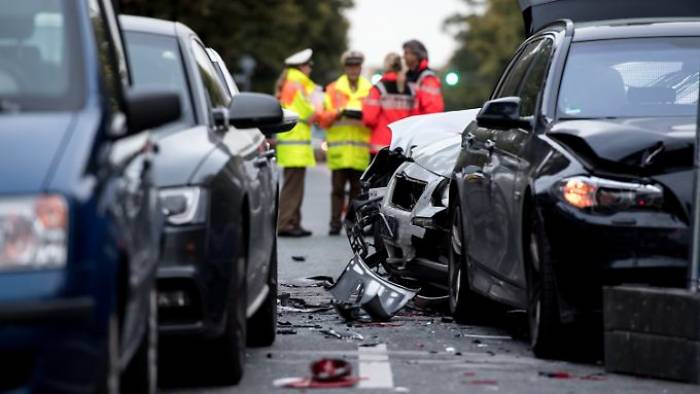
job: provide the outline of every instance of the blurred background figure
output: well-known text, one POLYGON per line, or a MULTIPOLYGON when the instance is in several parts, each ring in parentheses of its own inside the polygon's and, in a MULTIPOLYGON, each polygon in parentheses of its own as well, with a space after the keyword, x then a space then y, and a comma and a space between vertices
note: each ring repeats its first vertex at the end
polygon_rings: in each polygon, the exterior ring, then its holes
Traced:
POLYGON ((349 182, 350 188, 349 198, 353 199, 360 194, 360 176, 369 164, 369 153, 370 131, 362 122, 362 104, 368 95, 371 88, 370 82, 361 75, 364 56, 360 51, 346 51, 341 58, 345 73, 327 86, 324 102, 324 109, 320 117, 320 123, 323 128, 327 129, 328 165, 332 172, 331 215, 329 234, 336 235, 340 233, 342 225, 341 218, 346 202, 345 187, 349 182))
POLYGON ((385 56, 383 68, 384 72, 380 81, 372 87, 363 107, 363 123, 372 130, 370 142, 370 152, 373 158, 381 148, 391 145, 391 131, 388 126, 391 123, 411 115, 414 105, 413 93, 406 83, 406 77, 400 54, 391 52, 385 56))
POLYGON ((428 59, 428 52, 425 46, 419 40, 411 40, 403 43, 404 57, 405 63, 408 68, 407 77, 408 84, 414 94, 415 99, 413 115, 417 115, 440 112, 444 111, 444 105, 441 88, 441 84, 440 80, 434 71, 429 68, 428 59))
POLYGON ((277 96, 281 103, 283 108, 296 112, 299 116, 299 122, 290 132, 278 134, 276 138, 276 146, 278 165, 283 168, 283 185, 280 197, 278 232, 279 236, 298 237, 310 236, 312 233, 301 226, 301 207, 304 195, 304 187, 306 168, 315 166, 315 161, 313 149, 311 142, 311 125, 315 120, 318 108, 313 104, 313 96, 318 87, 310 78, 313 63, 311 59, 313 54, 312 49, 305 49, 288 57, 285 61, 286 68, 279 79, 276 88, 277 96))

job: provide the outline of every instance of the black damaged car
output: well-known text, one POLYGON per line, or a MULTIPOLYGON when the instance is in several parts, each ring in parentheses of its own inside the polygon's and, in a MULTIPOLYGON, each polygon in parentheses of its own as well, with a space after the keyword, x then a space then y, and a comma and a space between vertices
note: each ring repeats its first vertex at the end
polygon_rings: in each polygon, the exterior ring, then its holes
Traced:
MULTIPOLYGON (((538 29, 520 47, 475 121, 463 132, 461 153, 452 178, 450 204, 452 223, 449 271, 451 308, 458 320, 465 320, 478 309, 482 297, 528 311, 532 347, 537 357, 558 357, 576 341, 563 342, 570 328, 596 319, 602 303, 601 286, 623 283, 642 283, 660 286, 683 286, 687 270, 693 177, 692 171, 700 62, 700 19, 662 18, 603 20, 620 14, 620 3, 578 2, 589 7, 561 9, 559 2, 522 1, 527 28, 538 29), (563 13, 573 19, 556 21, 563 13)), ((681 1, 688 6, 675 11, 697 15, 698 3, 681 1)), ((635 10, 633 2, 619 2, 638 13, 655 11, 653 6, 635 10)), ((673 13, 674 6, 661 11, 673 13)))

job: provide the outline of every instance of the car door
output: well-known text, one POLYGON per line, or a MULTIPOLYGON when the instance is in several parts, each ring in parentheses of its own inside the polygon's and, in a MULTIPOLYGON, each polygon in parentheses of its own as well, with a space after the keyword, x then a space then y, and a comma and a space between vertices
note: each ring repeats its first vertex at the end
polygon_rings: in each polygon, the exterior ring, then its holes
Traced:
MULTIPOLYGON (((229 224, 240 223, 241 229, 244 233, 242 239, 249 241, 245 248, 247 260, 246 273, 248 303, 252 302, 261 290, 261 274, 261 256, 265 253, 257 248, 253 247, 253 241, 260 237, 263 211, 259 173, 259 167, 255 164, 258 154, 255 144, 255 138, 249 133, 221 124, 212 124, 212 135, 216 142, 219 152, 229 157, 224 169, 229 181, 228 190, 217 189, 226 196, 226 201, 240 202, 239 210, 230 211, 234 208, 230 206, 224 210, 235 216, 230 218, 229 224), (247 221, 242 218, 244 213, 248 215, 247 221), (247 206, 242 205, 243 201, 247 201, 247 206)), ((205 47, 197 38, 193 38, 191 44, 195 60, 211 106, 211 112, 229 108, 231 97, 225 83, 221 78, 205 47)), ((212 201, 212 207, 219 202, 212 201)))
MULTIPOLYGON (((501 191, 494 192, 499 175, 499 157, 494 156, 496 134, 500 131, 477 126, 474 122, 466 131, 463 141, 463 146, 471 160, 464 165, 464 219, 468 226, 469 242, 466 250, 471 260, 477 263, 479 271, 472 273, 473 279, 482 286, 481 290, 487 293, 491 280, 490 276, 497 272, 494 268, 494 262, 499 259, 507 235, 501 233, 502 229, 498 223, 505 220, 506 211, 501 191), (479 275, 485 275, 488 279, 480 281, 479 275)), ((515 94, 531 60, 538 43, 524 45, 516 54, 504 73, 491 98, 497 98, 515 94)))
MULTIPOLYGON (((158 250, 158 240, 162 220, 151 170, 153 150, 151 136, 147 130, 115 141, 110 145, 109 154, 114 199, 110 208, 123 241, 128 265, 127 295, 123 306, 125 315, 122 322, 122 354, 127 355, 131 354, 139 344, 147 322, 145 318, 149 307, 149 293, 152 287, 157 264, 158 250)), ((109 102, 112 117, 108 120, 112 133, 126 132, 124 104, 120 97, 129 86, 130 82, 124 49, 121 39, 121 33, 115 13, 109 1, 92 1, 89 8, 97 40, 103 44, 99 47, 102 52, 99 58, 106 90, 110 98, 109 102)))
MULTIPOLYGON (((520 263, 522 202, 522 190, 517 186, 530 166, 523 153, 526 145, 531 140, 532 132, 518 127, 507 130, 494 130, 493 139, 494 145, 491 157, 491 197, 495 215, 498 219, 493 222, 493 232, 498 235, 499 248, 493 256, 492 267, 505 282, 493 292, 502 292, 499 298, 518 299, 517 292, 512 286, 524 288, 525 284, 524 272, 520 263)), ((531 42, 532 50, 529 54, 530 59, 527 63, 527 72, 520 82, 515 81, 501 92, 501 97, 516 96, 521 98, 521 117, 533 117, 535 112, 552 54, 554 42, 550 36, 531 42)))
MULTIPOLYGON (((276 235, 277 209, 276 205, 277 189, 277 177, 274 151, 270 146, 262 132, 258 129, 243 129, 225 135, 224 143, 231 145, 232 149, 240 149, 243 157, 251 156, 244 161, 251 186, 251 191, 259 202, 260 212, 252 212, 251 216, 260 217, 255 223, 251 223, 251 257, 259 267, 259 279, 262 283, 256 283, 252 287, 261 289, 266 283, 263 279, 268 278, 269 262, 276 235)), ((221 79, 225 84, 233 97, 240 91, 219 54, 211 49, 207 49, 208 53, 215 64, 221 79)))

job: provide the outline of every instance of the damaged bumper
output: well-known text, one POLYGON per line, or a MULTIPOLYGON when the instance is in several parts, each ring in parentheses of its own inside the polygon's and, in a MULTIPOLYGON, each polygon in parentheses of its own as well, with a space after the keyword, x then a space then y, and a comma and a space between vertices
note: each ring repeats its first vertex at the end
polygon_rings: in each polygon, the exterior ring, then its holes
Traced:
POLYGON ((410 289, 390 282, 374 273, 364 262, 362 258, 356 255, 349 263, 335 284, 327 289, 334 296, 336 311, 347 320, 355 320, 361 317, 363 310, 372 320, 387 321, 400 310, 417 294, 418 290, 410 289))

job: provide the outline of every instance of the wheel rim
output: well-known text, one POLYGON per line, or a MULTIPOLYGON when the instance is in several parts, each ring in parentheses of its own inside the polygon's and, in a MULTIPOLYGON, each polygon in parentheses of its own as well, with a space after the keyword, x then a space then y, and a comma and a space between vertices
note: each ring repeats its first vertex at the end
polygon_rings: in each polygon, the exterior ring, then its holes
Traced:
POLYGON ((530 290, 530 299, 529 301, 531 306, 529 312, 531 345, 534 346, 537 344, 539 337, 541 321, 541 310, 542 306, 541 293, 541 284, 539 280, 540 264, 540 255, 536 235, 533 230, 530 234, 530 238, 529 242, 531 271, 530 290))
POLYGON ((458 207, 455 211, 453 223, 450 234, 450 261, 452 269, 451 282, 450 290, 453 307, 455 307, 459 301, 459 295, 461 291, 461 285, 462 267, 463 255, 461 215, 458 207))

